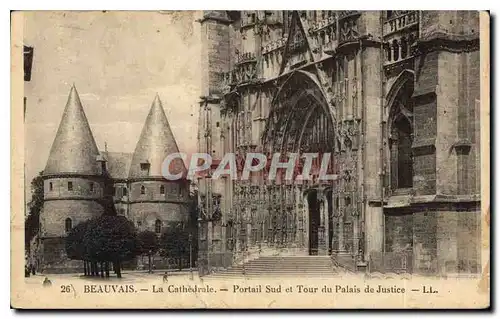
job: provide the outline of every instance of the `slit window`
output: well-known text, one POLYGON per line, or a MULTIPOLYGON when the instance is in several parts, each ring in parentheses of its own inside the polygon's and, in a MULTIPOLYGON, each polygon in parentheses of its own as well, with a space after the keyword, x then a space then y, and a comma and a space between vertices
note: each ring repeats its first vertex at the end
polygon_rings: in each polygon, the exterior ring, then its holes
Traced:
POLYGON ((145 187, 146 186, 142 185, 140 191, 142 196, 143 195, 145 194, 145 187))
POLYGON ((73 191, 73 182, 71 181, 69 181, 67 185, 68 187, 68 191, 73 191))
POLYGON ((71 231, 72 227, 72 222, 71 218, 67 218, 65 221, 65 229, 66 233, 69 233, 71 231))
POLYGON ((158 235, 159 234, 161 233, 162 223, 158 218, 155 222, 155 231, 158 235))

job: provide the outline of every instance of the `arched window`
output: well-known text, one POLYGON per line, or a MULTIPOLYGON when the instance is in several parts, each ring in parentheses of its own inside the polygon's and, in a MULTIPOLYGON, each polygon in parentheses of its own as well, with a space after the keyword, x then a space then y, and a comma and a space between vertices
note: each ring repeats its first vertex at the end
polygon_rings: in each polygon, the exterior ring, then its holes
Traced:
POLYGON ((388 136, 389 134, 390 170, 390 187, 393 191, 405 189, 408 190, 413 188, 414 163, 413 156, 414 121, 413 110, 413 102, 412 98, 414 87, 414 75, 408 72, 404 72, 396 81, 393 85, 395 89, 394 94, 389 94, 391 106, 390 114, 388 122, 389 127, 388 136))
POLYGON ((395 39, 392 44, 393 50, 393 55, 394 61, 398 61, 400 57, 399 54, 399 44, 397 40, 395 39))
POLYGON ((395 139, 396 148, 394 152, 398 154, 394 158, 397 162, 397 188, 411 188, 413 185, 413 161, 411 144, 412 146, 412 126, 409 120, 405 116, 400 116, 393 124, 393 136, 395 139))
POLYGON ((65 229, 66 233, 69 233, 71 231, 72 227, 72 222, 71 218, 67 218, 65 221, 65 229))
POLYGON ((123 196, 127 196, 127 193, 128 191, 126 187, 124 187, 123 190, 123 196))
POLYGON ((159 234, 161 233, 162 223, 158 218, 155 222, 155 231, 158 235, 159 234))
POLYGON ((408 49, 408 43, 406 38, 404 37, 402 37, 401 42, 401 58, 404 59, 407 57, 408 49))
POLYGON ((145 194, 145 188, 143 184, 141 187, 140 193, 141 191, 141 194, 145 194))
POLYGON ((89 183, 90 192, 94 192, 94 183, 92 182, 89 183))
POLYGON ((69 181, 67 185, 68 185, 68 191, 72 191, 73 189, 73 182, 71 181, 69 181))
POLYGON ((51 181, 49 184, 49 191, 52 191, 53 189, 53 185, 51 181))
POLYGON ((384 49, 386 53, 386 60, 390 62, 391 60, 391 46, 389 44, 385 43, 384 45, 384 49))
POLYGON ((161 195, 165 194, 165 187, 166 186, 162 185, 160 187, 160 194, 163 194, 161 195))
POLYGON ((391 161, 391 187, 394 191, 396 189, 413 188, 413 158, 412 147, 413 131, 411 119, 401 115, 396 118, 392 124, 390 145, 391 161))

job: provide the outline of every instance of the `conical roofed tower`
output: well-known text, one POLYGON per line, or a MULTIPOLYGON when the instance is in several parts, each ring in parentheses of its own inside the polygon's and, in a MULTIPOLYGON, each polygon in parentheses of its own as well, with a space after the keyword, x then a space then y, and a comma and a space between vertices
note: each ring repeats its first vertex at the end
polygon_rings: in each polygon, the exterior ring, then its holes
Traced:
POLYGON ((96 160, 99 152, 88 122, 75 86, 73 84, 67 102, 56 136, 52 145, 46 166, 44 171, 44 175, 51 175, 63 173, 76 174, 95 175, 99 174, 99 166, 96 160))
POLYGON ((42 264, 46 271, 60 271, 51 268, 65 268, 80 267, 80 265, 75 265, 59 252, 64 250, 64 237, 68 235, 72 228, 82 222, 101 215, 104 211, 102 204, 105 185, 105 175, 103 175, 103 163, 100 159, 97 147, 79 97, 76 88, 72 86, 63 115, 51 149, 43 175, 44 179, 44 200, 43 209, 40 215, 41 230, 40 234, 41 244, 40 252, 43 257, 42 264))
MULTIPOLYGON (((149 176, 158 177, 162 177, 162 165, 165 159, 169 154, 178 153, 179 151, 178 147, 165 114, 162 104, 158 95, 156 95, 147 117, 133 155, 129 175, 130 178, 140 178, 149 176)), ((184 171, 184 166, 181 160, 172 161, 170 173, 173 174, 184 171)))
MULTIPOLYGON (((179 150, 158 95, 156 95, 149 112, 133 155, 129 173, 130 205, 130 215, 140 230, 151 230, 159 234, 168 228, 171 223, 176 225, 180 222, 187 222, 187 215, 185 207, 185 203, 188 197, 188 184, 184 178, 177 180, 168 180, 163 176, 162 165, 168 155, 179 152, 179 150)), ((180 158, 176 158, 169 164, 169 173, 173 175, 186 172, 183 162, 180 158)))

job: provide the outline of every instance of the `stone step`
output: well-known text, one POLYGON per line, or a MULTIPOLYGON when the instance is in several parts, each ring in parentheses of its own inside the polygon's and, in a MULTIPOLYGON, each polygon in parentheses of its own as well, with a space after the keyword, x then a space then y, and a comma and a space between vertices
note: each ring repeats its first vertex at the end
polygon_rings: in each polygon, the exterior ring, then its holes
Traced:
POLYGON ((227 269, 244 269, 242 268, 249 269, 332 269, 335 267, 332 265, 291 265, 273 266, 249 265, 247 264, 243 266, 234 266, 227 269))
MULTIPOLYGON (((273 270, 257 269, 246 269, 245 272, 248 273, 278 273, 283 272, 290 273, 294 273, 323 272, 333 272, 333 270, 331 269, 295 269, 281 270, 277 269, 273 270)), ((243 270, 226 270, 222 272, 231 273, 243 273, 243 270)))
MULTIPOLYGON (((250 278, 258 278, 273 277, 296 278, 299 276, 296 274, 285 273, 281 274, 273 274, 269 275, 263 274, 224 274, 214 274, 204 277, 204 279, 217 279, 250 278)), ((318 278, 337 278, 341 276, 336 273, 324 273, 312 274, 306 273, 308 274, 299 274, 303 277, 318 278)))
POLYGON ((206 278, 241 278, 274 276, 287 277, 297 277, 302 276, 322 278, 327 277, 337 277, 339 276, 335 269, 330 256, 264 256, 250 261, 243 265, 236 265, 226 270, 211 275, 206 278))
POLYGON ((333 265, 269 265, 249 264, 244 265, 246 266, 230 267, 233 268, 238 269, 247 268, 245 269, 254 268, 275 269, 280 269, 285 268, 292 269, 313 268, 333 268, 333 265))

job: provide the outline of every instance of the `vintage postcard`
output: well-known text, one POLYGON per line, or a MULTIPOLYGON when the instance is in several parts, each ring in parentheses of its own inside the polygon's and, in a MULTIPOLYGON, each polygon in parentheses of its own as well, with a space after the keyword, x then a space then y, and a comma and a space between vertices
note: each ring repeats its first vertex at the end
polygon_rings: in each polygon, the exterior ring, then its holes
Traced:
POLYGON ((484 309, 490 307, 490 195, 489 14, 477 11, 218 11, 21 11, 12 13, 12 117, 11 306, 20 309, 131 309, 239 309, 304 308, 331 309, 484 309))

